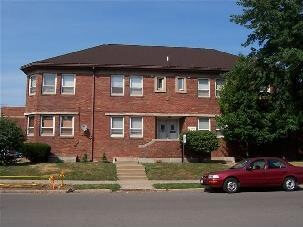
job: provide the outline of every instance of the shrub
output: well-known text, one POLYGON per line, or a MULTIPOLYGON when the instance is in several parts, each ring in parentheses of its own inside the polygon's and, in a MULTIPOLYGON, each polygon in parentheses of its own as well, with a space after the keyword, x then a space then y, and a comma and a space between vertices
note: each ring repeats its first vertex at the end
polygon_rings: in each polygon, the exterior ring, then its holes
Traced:
POLYGON ((40 143, 25 143, 23 147, 23 155, 33 163, 47 162, 50 154, 51 148, 48 144, 40 143))
POLYGON ((14 163, 17 159, 17 157, 18 156, 14 155, 14 152, 18 151, 17 152, 21 150, 25 138, 23 134, 22 129, 17 126, 16 123, 8 119, 1 117, 0 118, 0 165, 6 165, 14 163))
POLYGON ((103 153, 102 160, 103 163, 109 163, 108 159, 107 158, 106 153, 103 153))
MULTIPOLYGON (((186 140, 185 149, 197 153, 209 153, 213 151, 219 147, 219 143, 215 133, 208 131, 189 131, 185 133, 187 138, 186 140)), ((182 141, 184 133, 180 135, 180 141, 182 141)))
POLYGON ((81 162, 88 162, 88 155, 85 153, 82 157, 81 162))

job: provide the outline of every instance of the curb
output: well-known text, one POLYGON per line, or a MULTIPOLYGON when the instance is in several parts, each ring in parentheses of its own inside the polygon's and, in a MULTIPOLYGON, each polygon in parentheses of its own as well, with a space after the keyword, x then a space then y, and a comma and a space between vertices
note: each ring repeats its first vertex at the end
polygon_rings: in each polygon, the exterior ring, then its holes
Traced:
POLYGON ((64 193, 68 194, 77 193, 89 193, 98 192, 103 193, 108 192, 112 192, 112 190, 108 189, 85 189, 81 190, 76 190, 72 192, 68 193, 67 192, 66 190, 0 190, 0 194, 5 193, 24 193, 41 194, 60 194, 64 193))

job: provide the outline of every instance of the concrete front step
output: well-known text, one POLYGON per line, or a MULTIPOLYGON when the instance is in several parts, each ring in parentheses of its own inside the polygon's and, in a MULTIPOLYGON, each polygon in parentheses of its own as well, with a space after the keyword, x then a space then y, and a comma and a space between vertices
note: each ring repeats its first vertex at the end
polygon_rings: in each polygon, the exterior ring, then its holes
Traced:
POLYGON ((146 169, 142 166, 116 166, 116 169, 124 170, 133 169, 140 170, 144 170, 146 169))
POLYGON ((119 176, 119 180, 144 180, 148 181, 148 179, 146 177, 140 176, 135 177, 133 176, 119 176))

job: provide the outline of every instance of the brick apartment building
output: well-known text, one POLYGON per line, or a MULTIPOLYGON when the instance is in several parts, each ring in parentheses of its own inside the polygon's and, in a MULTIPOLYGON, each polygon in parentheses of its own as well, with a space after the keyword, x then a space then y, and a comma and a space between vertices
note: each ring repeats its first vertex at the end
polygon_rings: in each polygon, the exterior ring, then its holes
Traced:
MULTIPOLYGON (((221 74, 230 70, 237 60, 237 56, 211 49, 108 44, 95 47, 35 62, 22 66, 21 69, 27 76, 26 104, 24 109, 18 109, 25 115, 24 125, 28 141, 35 142, 43 142, 51 145, 53 154, 60 157, 81 157, 86 153, 90 159, 96 160, 100 159, 104 152, 109 159, 116 157, 128 157, 157 159, 175 161, 180 159, 182 153, 180 143, 178 139, 181 132, 188 130, 209 130, 217 132, 218 137, 222 137, 219 130, 216 126, 215 116, 221 113, 217 102, 223 82, 221 74)), ((212 153, 212 157, 231 156, 231 152, 222 138, 220 148, 212 153)), ((4 116, 8 110, 3 108, 4 116)))

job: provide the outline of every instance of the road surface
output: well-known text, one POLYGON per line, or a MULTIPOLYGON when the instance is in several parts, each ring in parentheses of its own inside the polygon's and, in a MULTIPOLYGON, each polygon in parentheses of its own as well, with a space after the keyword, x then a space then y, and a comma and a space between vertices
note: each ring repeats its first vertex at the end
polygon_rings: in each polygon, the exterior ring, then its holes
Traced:
POLYGON ((295 192, 271 191, 255 192, 243 192, 231 195, 222 193, 184 192, 132 192, 100 193, 43 194, 0 194, 0 227, 42 227, 46 226, 53 227, 88 227, 92 226, 105 227, 153 227, 157 226, 166 227, 188 227, 195 226, 203 227, 236 226, 255 227, 259 226, 274 227, 298 227, 303 225, 303 190, 295 192))

